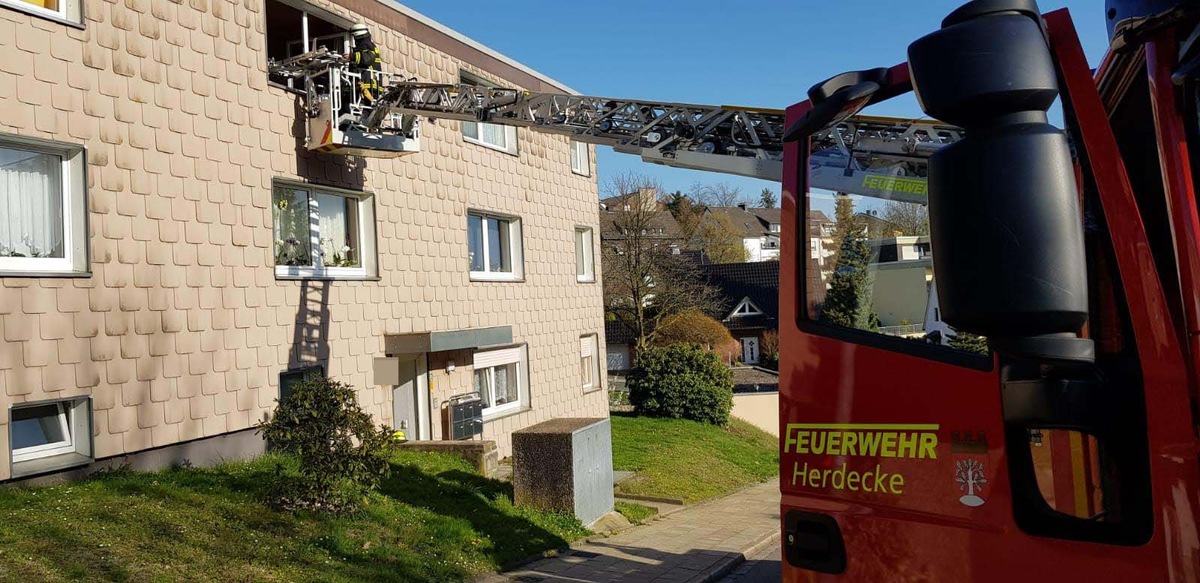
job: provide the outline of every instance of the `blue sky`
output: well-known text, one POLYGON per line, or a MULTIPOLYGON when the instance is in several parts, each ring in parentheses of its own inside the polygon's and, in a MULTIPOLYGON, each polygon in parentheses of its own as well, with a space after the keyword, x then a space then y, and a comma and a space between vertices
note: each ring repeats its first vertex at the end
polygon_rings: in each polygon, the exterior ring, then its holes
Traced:
MULTIPOLYGON (((711 0, 614 0, 606 2, 573 2, 526 0, 448 2, 444 0, 401 0, 406 5, 584 94, 697 103, 745 105, 782 108, 803 99, 809 86, 844 71, 892 65, 904 60, 908 43, 938 28, 942 18, 964 2, 937 0, 846 0, 840 1, 778 0, 746 2, 711 0)), ((639 158, 599 146, 597 156, 601 187, 607 176, 631 169, 660 179, 668 191, 683 190, 695 182, 730 182, 754 199, 764 186, 779 192, 778 184, 752 179, 662 167, 641 162, 639 158)), ((1042 11, 1069 7, 1092 67, 1097 66, 1108 43, 1102 4, 1099 0, 1039 1, 1042 11)), ((875 114, 916 117, 922 115, 912 97, 886 102, 868 111, 875 114)))

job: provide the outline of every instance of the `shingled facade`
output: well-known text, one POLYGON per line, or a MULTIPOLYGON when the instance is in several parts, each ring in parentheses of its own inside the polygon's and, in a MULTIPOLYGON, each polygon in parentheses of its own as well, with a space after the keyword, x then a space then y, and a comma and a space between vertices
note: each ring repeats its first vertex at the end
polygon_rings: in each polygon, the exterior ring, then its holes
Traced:
POLYGON ((420 151, 391 161, 316 154, 305 150, 300 93, 268 79, 268 58, 303 47, 301 16, 314 39, 365 21, 374 34, 386 67, 430 82, 457 82, 465 75, 501 85, 560 92, 568 89, 399 5, 381 0, 84 0, 0 0, 0 392, 0 481, 124 460, 147 465, 247 454, 262 449, 252 427, 272 411, 282 384, 311 369, 357 386, 361 403, 382 423, 397 425, 401 415, 410 438, 443 439, 442 409, 451 395, 481 391, 485 401, 483 439, 494 439, 507 456, 510 432, 551 418, 607 416, 607 397, 598 370, 598 347, 603 345, 602 295, 592 233, 598 226, 596 181, 589 150, 559 136, 452 122, 422 123, 420 151), (311 220, 312 238, 294 237, 294 227, 311 220))

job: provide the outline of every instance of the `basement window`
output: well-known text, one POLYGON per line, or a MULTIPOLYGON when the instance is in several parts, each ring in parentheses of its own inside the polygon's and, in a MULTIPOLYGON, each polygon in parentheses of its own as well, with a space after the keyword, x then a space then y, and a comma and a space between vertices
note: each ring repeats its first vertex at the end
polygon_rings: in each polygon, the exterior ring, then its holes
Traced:
MULTIPOLYGON (((353 23, 320 9, 295 0, 265 0, 266 22, 266 45, 268 62, 281 62, 289 58, 323 47, 336 54, 348 54, 352 48, 349 30, 353 23)), ((279 76, 270 76, 271 81, 292 89, 304 90, 304 78, 287 78, 279 76)))
POLYGON ((17 405, 10 410, 10 445, 13 477, 18 477, 54 471, 92 462, 91 427, 91 401, 87 398, 69 400, 17 405))

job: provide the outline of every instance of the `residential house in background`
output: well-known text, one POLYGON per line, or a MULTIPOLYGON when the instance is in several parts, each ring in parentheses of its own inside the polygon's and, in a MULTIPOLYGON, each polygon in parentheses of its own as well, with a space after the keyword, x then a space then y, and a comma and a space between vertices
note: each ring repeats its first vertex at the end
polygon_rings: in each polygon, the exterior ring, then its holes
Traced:
POLYGON ((721 291, 725 306, 718 312, 709 315, 722 322, 741 346, 741 362, 745 364, 756 364, 760 361, 763 336, 766 332, 777 330, 779 313, 779 263, 774 261, 703 265, 702 271, 708 282, 721 291))
POLYGON ((197 463, 263 451, 252 427, 271 413, 282 390, 312 370, 356 386, 361 404, 378 420, 420 439, 447 439, 441 418, 450 396, 477 392, 484 402, 482 434, 507 455, 513 431, 554 417, 606 417, 607 402, 597 354, 605 341, 596 234, 599 226, 593 149, 561 136, 477 123, 424 123, 417 151, 396 159, 370 159, 311 153, 304 146, 304 109, 296 81, 268 77, 267 64, 322 45, 339 52, 349 46, 348 28, 361 21, 371 29, 386 68, 437 84, 469 79, 532 90, 564 92, 569 88, 397 3, 384 0, 129 1, 115 2, 0 0, 0 255, 0 481, 116 462, 148 467, 186 460, 197 463))
POLYGON ((709 206, 704 209, 705 217, 725 217, 738 232, 746 252, 748 262, 778 261, 780 250, 779 244, 782 230, 781 219, 781 209, 776 208, 772 209, 751 207, 743 203, 732 207, 709 206))

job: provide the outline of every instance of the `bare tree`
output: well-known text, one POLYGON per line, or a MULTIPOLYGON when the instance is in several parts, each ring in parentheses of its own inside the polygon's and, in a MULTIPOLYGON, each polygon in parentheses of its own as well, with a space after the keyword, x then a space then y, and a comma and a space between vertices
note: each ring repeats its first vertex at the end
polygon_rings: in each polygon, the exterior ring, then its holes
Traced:
POLYGON ((929 235, 929 221, 928 208, 923 205, 888 200, 884 205, 882 218, 892 224, 902 235, 911 236, 929 235))
POLYGON ((710 184, 696 182, 689 189, 689 197, 701 205, 710 206, 731 207, 746 201, 741 189, 726 182, 721 182, 710 184))
MULTIPOLYGON (((669 212, 658 204, 640 204, 646 197, 638 195, 623 204, 610 205, 603 215, 606 225, 601 234, 604 294, 607 314, 634 334, 637 349, 642 349, 653 339, 659 325, 668 318, 687 309, 698 309, 706 312, 720 307, 719 292, 705 283, 695 264, 677 253, 682 241, 671 220, 669 212)), ((628 195, 631 191, 645 193, 647 188, 657 188, 656 181, 635 173, 627 173, 610 178, 605 188, 615 196, 628 195)))

